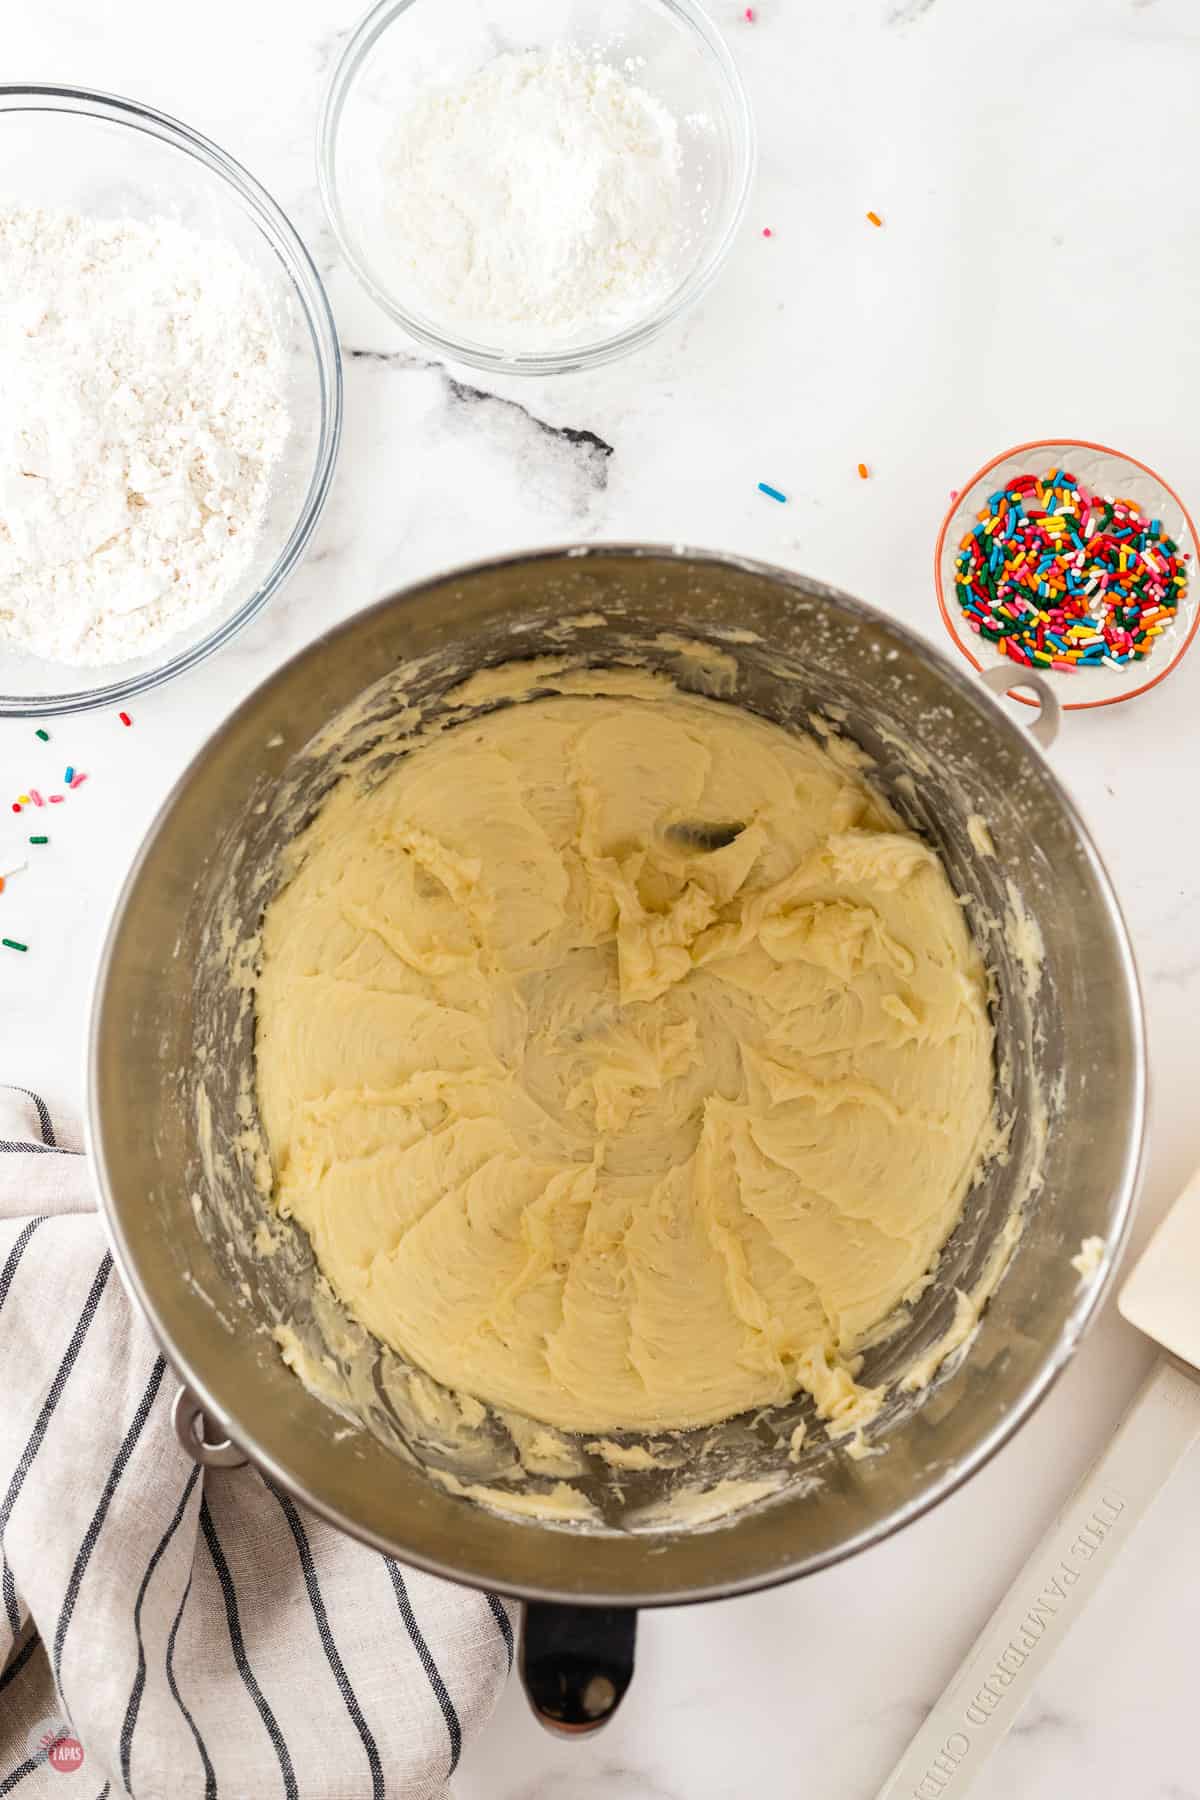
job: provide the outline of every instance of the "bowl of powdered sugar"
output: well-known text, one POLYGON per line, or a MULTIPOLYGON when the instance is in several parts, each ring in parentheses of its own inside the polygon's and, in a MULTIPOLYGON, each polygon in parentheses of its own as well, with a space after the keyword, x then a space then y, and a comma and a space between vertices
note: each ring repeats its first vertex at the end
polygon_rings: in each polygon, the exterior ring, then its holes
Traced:
POLYGON ((214 145, 170 119, 127 101, 76 89, 0 89, 0 714, 29 715, 111 704, 193 665, 224 643, 269 600, 303 555, 329 489, 340 431, 341 379, 336 333, 319 276, 287 218, 251 177, 214 145))
POLYGON ((731 246, 748 194, 754 159, 753 129, 744 91, 724 41, 694 0, 380 0, 355 31, 333 76, 320 124, 318 156, 323 197, 343 253, 365 289, 411 334, 440 353, 487 370, 546 374, 603 363, 637 348, 691 306, 710 283, 731 246))

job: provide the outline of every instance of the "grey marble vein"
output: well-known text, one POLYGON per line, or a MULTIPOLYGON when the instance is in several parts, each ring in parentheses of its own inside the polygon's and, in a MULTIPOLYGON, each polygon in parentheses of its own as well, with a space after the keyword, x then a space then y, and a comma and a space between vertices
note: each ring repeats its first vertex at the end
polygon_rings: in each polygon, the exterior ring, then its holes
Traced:
POLYGON ((603 490, 607 482, 607 461, 614 453, 614 447, 589 429, 552 425, 519 403, 471 386, 446 375, 445 379, 450 395, 455 402, 471 406, 484 403, 509 409, 526 420, 540 432, 582 451, 589 466, 593 486, 603 490))
POLYGON ((1028 1738, 1051 1735, 1074 1734, 1080 1730, 1080 1721, 1056 1709, 1034 1703, 1026 1707, 1011 1727, 1011 1733, 1014 1738, 1028 1738))
POLYGON ((886 22, 890 25, 900 25, 912 23, 932 9, 935 0, 894 0, 886 16, 886 22))

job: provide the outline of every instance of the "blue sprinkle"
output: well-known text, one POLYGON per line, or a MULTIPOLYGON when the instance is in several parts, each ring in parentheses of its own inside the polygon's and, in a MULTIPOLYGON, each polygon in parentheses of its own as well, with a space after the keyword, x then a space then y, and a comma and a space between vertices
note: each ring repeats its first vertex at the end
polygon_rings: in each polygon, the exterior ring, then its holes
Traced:
POLYGON ((758 490, 770 498, 780 503, 786 503, 787 498, 785 494, 764 482, 757 483, 758 490))
POLYGON ((68 766, 65 771, 63 779, 65 784, 69 785, 74 776, 75 772, 73 766, 68 766))

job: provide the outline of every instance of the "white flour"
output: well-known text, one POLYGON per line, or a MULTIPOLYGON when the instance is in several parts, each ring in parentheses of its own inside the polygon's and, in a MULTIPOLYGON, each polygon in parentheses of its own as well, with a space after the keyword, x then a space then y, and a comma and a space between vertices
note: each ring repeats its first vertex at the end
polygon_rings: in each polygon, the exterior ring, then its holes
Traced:
POLYGON ((68 212, 0 210, 0 650, 17 650, 69 664, 104 664, 143 656, 217 606, 248 573, 269 497, 271 474, 287 440, 286 355, 272 318, 267 287, 233 249, 168 221, 90 220, 68 212))
POLYGON ((417 308, 458 326, 547 346, 628 324, 669 291, 676 278, 682 239, 681 154, 677 121, 664 104, 603 63, 562 45, 550 51, 499 55, 461 85, 425 92, 398 123, 384 165, 388 214, 417 308))

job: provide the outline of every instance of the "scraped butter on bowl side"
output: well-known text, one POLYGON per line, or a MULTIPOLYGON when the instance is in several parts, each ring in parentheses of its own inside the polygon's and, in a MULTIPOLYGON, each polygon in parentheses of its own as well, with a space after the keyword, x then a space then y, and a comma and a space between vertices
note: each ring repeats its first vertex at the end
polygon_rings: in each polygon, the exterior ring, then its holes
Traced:
MULTIPOLYGON (((860 1385, 861 1347, 924 1286, 997 1133, 987 975, 940 861, 871 784, 851 745, 792 734, 741 709, 679 692, 663 679, 625 670, 565 676, 560 695, 501 708, 421 738, 374 789, 345 776, 291 849, 292 874, 266 908, 257 981, 257 1104, 271 1159, 259 1159, 276 1208, 308 1232, 322 1275, 354 1321, 452 1392, 567 1434, 676 1433, 809 1395, 831 1435, 852 1438, 881 1408, 885 1390, 860 1385)), ((527 668, 488 672, 488 700, 520 698, 527 668)), ((511 1507, 512 1498, 445 1478, 459 1490, 511 1507)))

